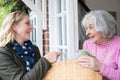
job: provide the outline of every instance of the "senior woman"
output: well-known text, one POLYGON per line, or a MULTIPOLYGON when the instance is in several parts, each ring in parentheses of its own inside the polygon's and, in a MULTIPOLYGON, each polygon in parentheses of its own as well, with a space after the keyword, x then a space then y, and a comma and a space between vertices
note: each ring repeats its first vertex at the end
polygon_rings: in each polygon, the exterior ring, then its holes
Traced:
POLYGON ((93 10, 85 15, 82 21, 82 25, 85 29, 86 30, 86 34, 89 38, 89 39, 85 41, 83 45, 83 49, 88 51, 91 56, 87 56, 81 57, 78 59, 79 64, 85 67, 89 68, 98 72, 103 76, 103 80, 119 80, 120 78, 120 37, 116 35, 116 22, 112 15, 107 12, 108 11, 100 10, 93 10))

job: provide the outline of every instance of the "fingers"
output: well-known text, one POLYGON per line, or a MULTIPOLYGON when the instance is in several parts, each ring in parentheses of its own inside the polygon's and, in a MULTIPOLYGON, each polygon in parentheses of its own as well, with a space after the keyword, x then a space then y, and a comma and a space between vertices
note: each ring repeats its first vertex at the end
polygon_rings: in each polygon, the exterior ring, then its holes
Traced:
POLYGON ((99 61, 94 57, 88 56, 84 56, 86 57, 80 57, 78 60, 78 62, 81 66, 89 68, 95 71, 99 71, 101 69, 102 63, 99 62, 101 61, 99 61))
POLYGON ((80 57, 78 60, 78 62, 86 62, 86 63, 90 62, 90 58, 87 56, 82 56, 84 57, 80 57))
POLYGON ((63 53, 60 52, 56 52, 56 53, 58 57, 63 53))
POLYGON ((83 56, 85 57, 81 57, 78 59, 78 63, 82 66, 84 67, 91 68, 93 65, 92 66, 93 62, 92 58, 88 56, 83 56))
POLYGON ((63 53, 60 52, 51 52, 47 53, 44 57, 51 63, 53 63, 57 62, 58 57, 63 53))

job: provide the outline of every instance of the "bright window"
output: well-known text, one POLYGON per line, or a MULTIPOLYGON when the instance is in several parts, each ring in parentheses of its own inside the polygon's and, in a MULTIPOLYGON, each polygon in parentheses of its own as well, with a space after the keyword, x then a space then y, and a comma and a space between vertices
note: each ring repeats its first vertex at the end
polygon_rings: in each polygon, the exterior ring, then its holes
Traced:
POLYGON ((74 9, 77 9, 77 0, 49 0, 49 5, 50 15, 49 19, 50 23, 49 28, 50 28, 49 32, 50 30, 50 50, 52 51, 54 50, 63 52, 63 54, 64 55, 60 56, 59 60, 62 61, 63 61, 70 58, 72 54, 73 54, 77 51, 75 50, 78 50, 78 33, 77 29, 78 31, 77 27, 78 28, 77 24, 78 24, 76 20, 77 20, 77 11, 74 11, 74 9))

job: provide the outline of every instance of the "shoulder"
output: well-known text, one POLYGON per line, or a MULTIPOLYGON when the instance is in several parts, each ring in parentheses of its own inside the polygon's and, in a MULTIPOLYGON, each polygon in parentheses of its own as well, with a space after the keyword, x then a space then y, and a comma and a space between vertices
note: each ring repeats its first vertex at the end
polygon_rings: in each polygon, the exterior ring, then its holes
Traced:
POLYGON ((5 53, 6 51, 6 49, 2 47, 0 47, 0 53, 5 53))
POLYGON ((38 61, 41 56, 40 53, 38 46, 34 45, 33 44, 35 53, 36 56, 36 58, 38 61))
POLYGON ((37 50, 37 53, 40 53, 38 46, 34 45, 33 45, 36 52, 37 50))
POLYGON ((11 46, 11 43, 8 43, 6 46, 2 47, 0 47, 0 57, 4 57, 5 59, 5 57, 14 58, 15 52, 11 46))
POLYGON ((92 43, 90 39, 86 39, 88 40, 85 40, 83 44, 86 45, 92 44, 92 43))
POLYGON ((8 44, 4 47, 0 47, 0 53, 4 53, 5 54, 9 53, 12 49, 10 46, 10 44, 8 44))
POLYGON ((33 45, 34 47, 34 48, 38 49, 38 46, 37 45, 33 45))
POLYGON ((113 39, 118 40, 120 40, 120 36, 114 36, 113 39))
POLYGON ((114 51, 116 49, 120 50, 120 37, 118 36, 114 36, 112 40, 110 42, 110 47, 112 51, 113 49, 114 47, 114 51))
POLYGON ((8 47, 7 45, 4 47, 0 47, 0 58, 4 59, 3 58, 5 59, 8 58, 12 57, 10 58, 14 57, 13 54, 14 56, 14 52, 11 47, 8 47))
POLYGON ((114 36, 112 40, 111 41, 112 44, 120 44, 120 37, 118 36, 114 36))
POLYGON ((83 45, 83 49, 87 49, 91 47, 92 45, 92 43, 90 39, 88 39, 84 41, 83 45))

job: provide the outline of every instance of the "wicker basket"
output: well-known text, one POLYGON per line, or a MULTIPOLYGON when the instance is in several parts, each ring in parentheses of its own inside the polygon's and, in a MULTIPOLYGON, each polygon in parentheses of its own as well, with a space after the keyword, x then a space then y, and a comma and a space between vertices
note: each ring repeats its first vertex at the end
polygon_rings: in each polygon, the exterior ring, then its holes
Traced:
POLYGON ((83 67, 78 64, 76 60, 68 60, 63 62, 59 62, 52 64, 52 66, 50 70, 49 70, 42 80, 102 80, 102 76, 97 72, 91 70, 83 67))

